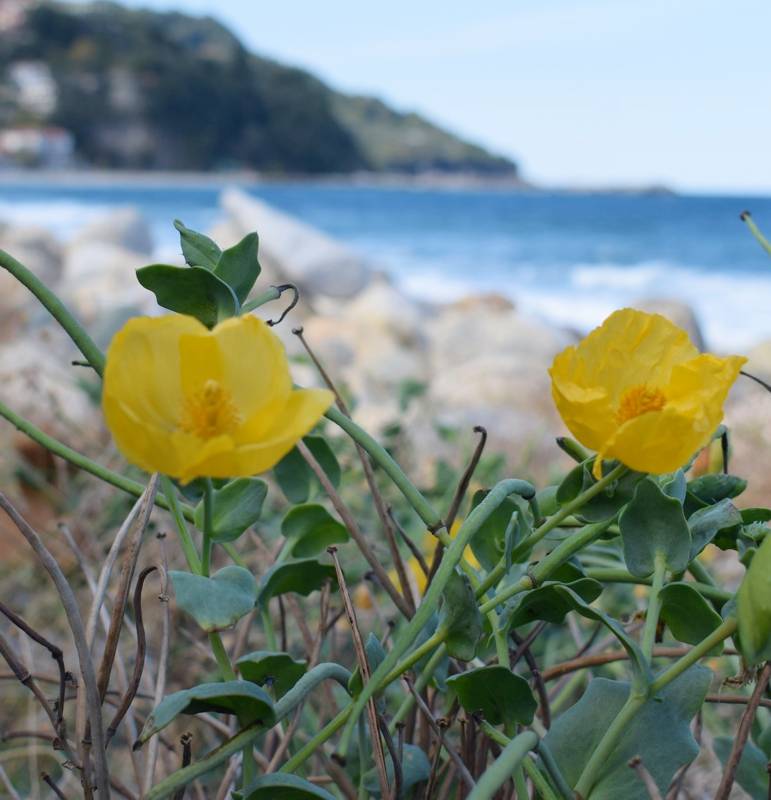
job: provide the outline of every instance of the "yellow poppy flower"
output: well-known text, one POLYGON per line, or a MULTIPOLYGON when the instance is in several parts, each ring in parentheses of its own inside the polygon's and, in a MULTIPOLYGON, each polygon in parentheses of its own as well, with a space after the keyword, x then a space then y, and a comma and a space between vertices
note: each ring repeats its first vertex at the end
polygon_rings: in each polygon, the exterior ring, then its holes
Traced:
POLYGON ((698 449, 706 445, 722 419, 725 398, 746 359, 738 356, 721 357, 699 353, 685 332, 664 317, 627 308, 615 312, 576 346, 569 347, 556 357, 550 371, 553 398, 566 425, 580 442, 598 453, 594 468, 595 477, 600 477, 602 458, 615 458, 634 470, 656 474, 671 472, 685 464, 698 449))
POLYGON ((132 318, 113 338, 107 354, 103 393, 103 411, 117 446, 127 460, 149 472, 160 472, 187 482, 199 477, 229 478, 257 474, 274 466, 318 421, 333 400, 328 390, 313 389, 293 390, 284 346, 264 322, 252 316, 232 317, 210 330, 193 317, 174 314, 160 318, 132 318))

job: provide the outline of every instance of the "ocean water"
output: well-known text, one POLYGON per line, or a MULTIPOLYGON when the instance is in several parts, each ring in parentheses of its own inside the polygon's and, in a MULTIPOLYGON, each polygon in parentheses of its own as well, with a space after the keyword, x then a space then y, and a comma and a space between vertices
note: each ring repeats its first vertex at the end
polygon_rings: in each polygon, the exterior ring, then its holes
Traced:
MULTIPOLYGON (((739 220, 741 210, 750 209, 759 225, 771 233, 771 198, 633 195, 521 193, 495 190, 444 190, 381 188, 322 184, 285 183, 248 186, 247 191, 342 240, 392 276, 410 295, 443 302, 474 292, 497 292, 512 298, 524 312, 563 325, 587 331, 615 308, 652 296, 680 299, 694 306, 711 348, 744 351, 761 339, 771 337, 771 262, 739 220)), ((205 230, 221 216, 218 200, 221 187, 181 185, 25 185, 21 183, 0 185, 0 221, 43 224, 65 239, 109 207, 136 205, 147 218, 155 234, 159 258, 178 249, 172 218, 179 217, 189 226, 205 230)))

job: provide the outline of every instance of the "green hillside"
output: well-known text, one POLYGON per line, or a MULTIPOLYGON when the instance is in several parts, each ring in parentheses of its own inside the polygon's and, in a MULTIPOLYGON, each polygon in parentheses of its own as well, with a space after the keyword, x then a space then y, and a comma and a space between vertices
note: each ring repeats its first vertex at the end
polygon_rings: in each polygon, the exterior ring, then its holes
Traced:
POLYGON ((108 168, 205 170, 243 168, 286 174, 346 173, 361 170, 419 173, 429 170, 515 176, 516 165, 448 133, 417 115, 397 113, 376 99, 346 96, 331 89, 310 74, 249 53, 232 33, 213 19, 129 9, 110 3, 79 5, 45 2, 31 7, 15 30, 0 34, 0 129, 52 126, 71 132, 78 160, 90 166, 108 168))

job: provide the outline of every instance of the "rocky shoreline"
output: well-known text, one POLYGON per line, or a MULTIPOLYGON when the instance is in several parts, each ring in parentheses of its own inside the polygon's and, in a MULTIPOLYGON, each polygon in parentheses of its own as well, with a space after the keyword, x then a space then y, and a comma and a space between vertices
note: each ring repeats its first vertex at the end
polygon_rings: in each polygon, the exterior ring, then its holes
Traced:
MULTIPOLYGON (((576 339, 577 332, 550 327, 499 295, 475 295, 447 305, 429 305, 404 295, 388 277, 341 243, 233 187, 221 195, 222 219, 209 233, 225 248, 252 230, 260 231, 262 274, 258 286, 290 282, 299 286, 302 301, 278 330, 292 356, 301 357, 304 350, 291 329, 302 325, 307 340, 332 375, 356 398, 355 417, 376 436, 397 422, 406 433, 406 468, 420 481, 429 481, 437 459, 451 455, 441 429, 452 428, 472 439, 472 426, 483 425, 489 432, 488 451, 505 454, 512 472, 545 481, 567 460, 554 445, 554 437, 565 432, 551 402, 548 369, 555 354, 576 339)), ((153 297, 136 283, 134 269, 153 261, 154 243, 147 223, 135 209, 121 208, 85 226, 64 244, 46 231, 44 219, 39 227, 0 226, 0 246, 21 261, 66 301, 102 346, 129 315, 158 313, 153 297)), ((87 442, 105 443, 99 413, 81 384, 89 376, 69 363, 77 356, 70 342, 50 324, 46 312, 5 272, 0 270, 0 400, 74 447, 84 447, 87 442)), ((737 472, 751 476, 749 496, 759 500, 771 487, 761 456, 771 441, 771 394, 745 379, 733 390, 727 411, 737 472)), ((641 297, 634 306, 663 313, 687 329, 698 346, 707 347, 693 311, 679 302, 641 297)), ((771 342, 760 342, 750 353, 749 371, 771 381, 771 342)), ((318 383, 314 369, 299 359, 294 374, 299 383, 318 383)), ((14 443, 9 452, 18 451, 20 438, 4 423, 0 427, 0 445, 14 443)), ((12 469, 8 455, 2 455, 0 469, 5 474, 12 469)), ((267 319, 276 309, 267 305, 258 312, 267 319)))

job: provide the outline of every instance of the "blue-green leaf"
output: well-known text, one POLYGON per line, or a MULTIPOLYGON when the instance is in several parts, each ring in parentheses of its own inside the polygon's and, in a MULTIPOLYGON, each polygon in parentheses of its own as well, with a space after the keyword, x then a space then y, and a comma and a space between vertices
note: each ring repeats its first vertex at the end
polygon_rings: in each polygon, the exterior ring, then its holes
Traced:
MULTIPOLYGON (((220 489, 213 492, 213 522, 212 539, 219 542, 235 540, 259 519, 267 492, 267 483, 259 478, 247 477, 233 480, 220 489)), ((202 500, 195 509, 195 523, 199 530, 204 530, 204 505, 202 500)))
MULTIPOLYGON (((401 764, 403 796, 409 796, 410 789, 417 784, 428 779, 431 771, 431 767, 427 757, 421 749, 414 745, 404 744, 403 749, 403 755, 401 764)), ((371 796, 380 797, 380 787, 376 768, 368 772, 364 778, 364 786, 371 796)), ((387 756, 386 761, 388 784, 393 786, 394 778, 392 760, 387 756)))
MULTIPOLYGON (((660 617, 678 641, 694 645, 699 643, 717 628, 722 623, 722 619, 712 606, 691 584, 684 582, 673 582, 665 586, 659 593, 659 598, 662 603, 660 617)), ((722 650, 722 643, 712 651, 711 655, 718 655, 722 650)))
MULTIPOLYGON (((304 503, 308 501, 312 488, 319 486, 317 479, 297 449, 293 448, 274 468, 274 474, 281 490, 292 504, 304 503)), ((341 469, 332 449, 323 437, 314 435, 308 435, 303 440, 334 486, 338 488, 341 478, 341 469)))
POLYGON ((444 631, 445 635, 443 640, 449 655, 463 661, 470 661, 475 655, 483 630, 482 618, 477 603, 474 591, 467 576, 455 570, 444 588, 439 615, 438 629, 444 631))
POLYGON ((201 628, 208 632, 212 632, 230 627, 254 607, 256 586, 255 578, 248 570, 239 566, 231 565, 223 568, 209 578, 180 571, 170 571, 169 575, 172 580, 178 607, 194 617, 201 628))
POLYGON ((771 659, 771 536, 766 536, 754 556, 737 594, 737 609, 739 640, 739 645, 745 660, 749 666, 771 659))
POLYGON ((316 504, 303 504, 291 508, 282 521, 281 528, 282 535, 288 540, 291 555, 298 557, 307 557, 314 556, 326 550, 329 545, 347 542, 349 538, 348 530, 328 512, 323 506, 316 504))
POLYGON ((480 713, 493 725, 518 723, 526 725, 531 724, 537 705, 528 682, 505 666, 495 665, 477 668, 460 673, 447 679, 447 686, 454 690, 462 707, 471 714, 480 713))
POLYGON ((237 714, 242 725, 250 725, 259 720, 269 728, 274 722, 274 709, 272 700, 263 689, 247 681, 235 680, 231 681, 202 684, 192 688, 174 693, 165 697, 148 718, 134 748, 144 743, 161 730, 170 724, 180 714, 193 715, 206 712, 237 714))
POLYGON ((261 577, 257 591, 257 604, 264 608, 272 597, 289 592, 293 592, 306 596, 322 587, 329 580, 333 589, 337 587, 335 567, 328 564, 323 564, 312 558, 288 560, 275 565, 261 577))
POLYGON ((267 651, 254 651, 239 658, 235 665, 244 679, 259 685, 269 684, 277 698, 281 697, 294 686, 305 673, 307 668, 307 662, 303 660, 295 660, 288 653, 267 651))
MULTIPOLYGON (((751 741, 747 741, 741 755, 736 774, 736 781, 753 800, 768 800, 769 775, 767 769, 768 759, 765 753, 751 741)), ((725 765, 732 750, 734 739, 727 737, 716 737, 713 741, 713 748, 720 761, 725 765)))
POLYGON ((221 255, 221 251, 218 245, 211 239, 203 234, 188 228, 179 220, 175 220, 174 225, 180 235, 181 248, 187 264, 191 266, 199 266, 210 270, 214 270, 221 255))
POLYGON ((159 305, 172 311, 195 317, 207 327, 213 328, 219 321, 237 315, 239 308, 238 300, 230 287, 211 272, 202 267, 177 267, 169 265, 156 264, 140 268, 136 272, 139 283, 147 289, 153 292, 159 305))
POLYGON ((742 524, 742 516, 729 499, 724 499, 713 505, 699 509, 692 513, 688 519, 688 525, 691 536, 691 545, 689 561, 696 557, 715 537, 719 531, 742 524))
POLYGON ((237 244, 221 253, 214 269, 214 274, 232 288, 241 305, 245 302, 260 273, 261 269, 258 259, 258 246, 259 240, 256 233, 250 233, 237 244))
POLYGON ((259 777, 245 789, 231 793, 233 800, 335 800, 334 796, 325 789, 293 774, 281 773, 270 773, 259 777))
MULTIPOLYGON (((655 696, 648 699, 623 732, 616 747, 603 764, 587 800, 649 800, 648 791, 627 763, 632 757, 639 756, 661 792, 665 792, 677 769, 693 760, 699 751, 690 729, 690 721, 700 708, 708 690, 712 675, 710 670, 697 665, 689 669, 655 696)), ((629 696, 630 684, 595 677, 579 701, 556 719, 546 737, 545 741, 569 785, 574 787, 593 752, 629 696)))
POLYGON ((683 507, 677 499, 667 496, 653 479, 647 478, 638 483, 633 498, 620 515, 619 526, 623 542, 624 556, 629 572, 637 577, 648 577, 654 572, 656 557, 663 557, 666 568, 674 572, 680 572, 686 568, 690 560, 691 536, 683 511, 683 507))

